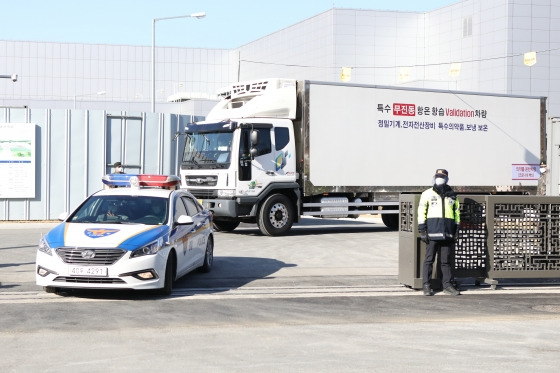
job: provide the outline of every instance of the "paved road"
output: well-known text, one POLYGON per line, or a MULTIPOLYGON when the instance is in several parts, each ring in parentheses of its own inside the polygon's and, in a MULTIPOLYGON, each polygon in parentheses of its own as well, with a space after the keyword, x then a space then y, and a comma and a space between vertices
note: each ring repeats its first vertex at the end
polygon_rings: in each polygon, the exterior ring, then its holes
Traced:
POLYGON ((263 237, 254 226, 244 225, 233 233, 216 233, 215 269, 209 274, 194 273, 178 281, 172 296, 160 298, 134 292, 76 292, 60 295, 46 294, 33 283, 35 247, 41 233, 48 230, 49 224, 0 224, 0 336, 3 372, 82 372, 155 370, 160 371, 251 372, 430 372, 434 370, 460 372, 557 372, 560 361, 560 284, 500 284, 495 291, 486 286, 476 287, 466 278, 462 296, 452 297, 439 294, 431 298, 398 284, 398 233, 389 231, 377 219, 330 221, 309 218, 295 227, 291 235, 284 237, 263 237))

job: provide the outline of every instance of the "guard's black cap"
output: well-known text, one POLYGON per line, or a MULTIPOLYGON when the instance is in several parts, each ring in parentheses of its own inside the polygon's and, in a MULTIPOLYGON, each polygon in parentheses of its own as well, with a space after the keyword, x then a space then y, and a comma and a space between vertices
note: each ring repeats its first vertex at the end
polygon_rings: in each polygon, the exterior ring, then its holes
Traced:
POLYGON ((441 177, 448 178, 448 171, 444 169, 437 169, 435 175, 437 177, 441 177))

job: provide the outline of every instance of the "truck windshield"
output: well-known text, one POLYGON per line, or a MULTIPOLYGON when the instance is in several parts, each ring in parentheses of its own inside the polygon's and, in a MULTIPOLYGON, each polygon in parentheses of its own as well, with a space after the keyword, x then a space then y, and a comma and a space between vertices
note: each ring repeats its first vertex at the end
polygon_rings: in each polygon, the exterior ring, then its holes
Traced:
POLYGON ((200 133, 194 132, 192 133, 187 133, 186 138, 182 162, 183 168, 197 168, 201 169, 218 168, 229 168, 231 160, 231 146, 233 135, 231 132, 220 132, 200 133))

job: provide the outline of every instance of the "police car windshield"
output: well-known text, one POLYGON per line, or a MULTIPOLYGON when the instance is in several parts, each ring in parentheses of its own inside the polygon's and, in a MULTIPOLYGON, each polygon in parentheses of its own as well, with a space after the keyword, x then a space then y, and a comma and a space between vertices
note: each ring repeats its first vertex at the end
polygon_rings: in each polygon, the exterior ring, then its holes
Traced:
POLYGON ((185 145, 183 156, 182 163, 185 168, 205 169, 228 168, 230 164, 231 145, 233 136, 232 132, 217 132, 201 133, 194 132, 186 134, 185 145))
POLYGON ((112 196, 93 196, 88 199, 68 218, 68 222, 77 223, 117 223, 115 224, 129 223, 155 225, 166 224, 168 217, 168 199, 159 197, 145 196, 137 196, 116 195, 112 196))

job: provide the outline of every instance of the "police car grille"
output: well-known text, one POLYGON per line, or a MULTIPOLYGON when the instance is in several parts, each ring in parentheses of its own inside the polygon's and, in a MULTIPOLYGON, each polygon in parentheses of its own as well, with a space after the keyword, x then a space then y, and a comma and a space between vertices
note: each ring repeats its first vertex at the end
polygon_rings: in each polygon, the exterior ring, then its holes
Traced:
POLYGON ((121 249, 111 249, 89 248, 58 248, 56 251, 59 256, 65 263, 69 264, 92 265, 112 265, 124 255, 126 251, 121 249))
POLYGON ((122 284, 127 282, 119 278, 111 278, 89 277, 71 277, 59 276, 54 279, 54 282, 73 283, 82 283, 105 284, 122 284))

